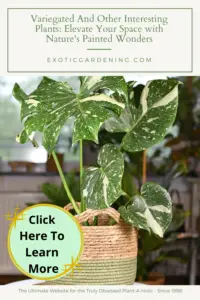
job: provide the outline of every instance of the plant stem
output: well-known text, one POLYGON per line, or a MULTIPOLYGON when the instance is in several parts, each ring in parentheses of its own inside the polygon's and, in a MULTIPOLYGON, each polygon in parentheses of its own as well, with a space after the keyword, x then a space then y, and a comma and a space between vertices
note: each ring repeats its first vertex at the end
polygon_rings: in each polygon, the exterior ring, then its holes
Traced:
POLYGON ((80 214, 80 212, 79 208, 76 203, 70 191, 67 183, 63 172, 57 157, 56 153, 53 150, 52 155, 53 157, 57 168, 63 184, 64 188, 71 203, 73 207, 77 214, 80 214))
POLYGON ((146 148, 143 152, 142 167, 142 183, 143 185, 146 181, 147 173, 147 152, 146 148))
POLYGON ((81 203, 81 212, 85 211, 86 207, 83 197, 82 185, 83 183, 83 175, 84 171, 83 166, 83 140, 80 140, 79 147, 80 145, 80 150, 79 148, 80 154, 80 187, 81 203))
POLYGON ((124 195, 128 200, 128 202, 131 198, 131 196, 126 193, 124 193, 124 195))

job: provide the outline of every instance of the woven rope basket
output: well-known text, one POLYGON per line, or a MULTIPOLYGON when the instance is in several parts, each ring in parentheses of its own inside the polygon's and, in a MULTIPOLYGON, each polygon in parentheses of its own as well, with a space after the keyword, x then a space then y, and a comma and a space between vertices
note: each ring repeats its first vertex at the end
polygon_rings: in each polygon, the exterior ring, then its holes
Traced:
MULTIPOLYGON (((47 281, 41 284, 50 285, 130 285, 134 283, 136 275, 137 259, 137 230, 130 225, 123 222, 120 218, 120 214, 113 208, 108 208, 100 210, 94 210, 88 209, 84 212, 76 217, 80 224, 82 224, 87 221, 91 224, 95 216, 98 216, 98 226, 82 226, 82 229, 84 237, 84 249, 79 262, 82 271, 75 269, 73 276, 67 275, 55 280, 47 281), (111 217, 116 223, 115 225, 108 225, 108 221, 111 217)), ((71 204, 64 207, 67 211, 72 210, 71 204)))

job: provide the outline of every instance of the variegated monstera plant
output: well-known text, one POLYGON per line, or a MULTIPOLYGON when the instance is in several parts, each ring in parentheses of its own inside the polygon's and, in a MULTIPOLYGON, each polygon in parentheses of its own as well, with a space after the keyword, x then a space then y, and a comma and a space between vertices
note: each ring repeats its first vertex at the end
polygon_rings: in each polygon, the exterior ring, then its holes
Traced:
POLYGON ((122 182, 124 170, 124 153, 141 151, 150 147, 162 140, 175 119, 178 103, 178 90, 179 82, 173 79, 149 81, 144 88, 139 101, 135 100, 134 93, 135 82, 126 83, 123 77, 119 76, 102 77, 80 77, 80 89, 77 94, 68 83, 58 82, 48 78, 44 77, 35 91, 28 95, 16 83, 13 90, 14 97, 21 102, 21 118, 24 123, 24 129, 17 137, 18 143, 25 143, 30 141, 37 147, 36 141, 32 137, 34 132, 39 131, 43 133, 43 146, 53 156, 67 194, 77 214, 79 214, 88 208, 97 209, 102 209, 113 205, 118 198, 123 195, 127 198, 127 204, 118 208, 123 219, 134 226, 162 236, 171 221, 172 213, 171 199, 166 190, 157 184, 148 182, 142 186, 140 193, 128 195, 122 190, 122 182), (80 142, 80 171, 81 193, 81 208, 71 194, 54 150, 62 127, 71 116, 74 120, 73 144, 80 142), (83 148, 83 140, 91 140, 98 144, 98 132, 102 127, 111 133, 118 132, 124 133, 121 145, 107 144, 102 147, 98 156, 98 166, 84 169, 82 156, 83 148))

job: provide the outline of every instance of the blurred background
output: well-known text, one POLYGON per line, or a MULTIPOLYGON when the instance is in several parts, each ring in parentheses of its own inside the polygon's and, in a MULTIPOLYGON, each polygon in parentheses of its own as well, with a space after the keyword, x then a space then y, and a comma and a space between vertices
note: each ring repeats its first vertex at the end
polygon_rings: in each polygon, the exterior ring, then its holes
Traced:
MULTIPOLYGON (((138 272, 136 280, 150 284, 200 284, 200 256, 199 251, 200 237, 200 77, 179 77, 178 79, 183 82, 179 92, 179 104, 177 117, 173 126, 167 134, 163 142, 146 151, 131 154, 127 156, 126 161, 129 167, 129 173, 126 177, 127 189, 130 181, 134 181, 139 187, 145 180, 158 182, 170 192, 173 202, 173 220, 163 240, 140 230, 139 239, 138 272)), ((4 284, 24 278, 11 262, 7 252, 6 241, 8 229, 8 223, 3 216, 7 213, 13 211, 17 205, 22 209, 29 205, 37 203, 52 203, 62 207, 69 202, 62 186, 53 160, 42 146, 42 140, 40 132, 35 134, 35 139, 39 142, 40 148, 33 148, 32 143, 23 145, 17 144, 15 139, 22 127, 20 119, 20 104, 12 97, 12 88, 16 81, 28 93, 32 92, 43 78, 38 76, 24 76, 10 77, 0 77, 0 210, 1 214, 0 221, 0 284, 4 284)), ((79 164, 79 150, 77 146, 71 147, 71 143, 73 127, 73 120, 69 120, 64 127, 60 135, 56 148, 57 154, 75 198, 79 196, 78 184, 79 164)), ((87 166, 96 163, 99 146, 89 142, 84 142, 84 165, 87 166)), ((167 77, 143 76, 130 75, 125 77, 126 81, 135 80, 142 89, 148 80, 165 78, 167 77)), ((79 77, 50 76, 54 80, 67 81, 77 92, 79 88, 79 77)), ((99 134, 100 145, 111 138, 108 133, 103 130, 99 134)))

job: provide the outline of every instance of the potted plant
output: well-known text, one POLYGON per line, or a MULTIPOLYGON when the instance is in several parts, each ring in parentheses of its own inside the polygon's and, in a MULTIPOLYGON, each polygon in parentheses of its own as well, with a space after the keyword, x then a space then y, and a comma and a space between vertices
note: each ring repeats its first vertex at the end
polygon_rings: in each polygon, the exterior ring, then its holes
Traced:
POLYGON ((35 147, 37 143, 31 137, 33 132, 38 131, 43 132, 43 145, 55 161, 64 187, 72 206, 66 208, 75 210, 77 220, 81 223, 84 236, 84 250, 79 263, 83 266, 81 273, 76 270, 73 277, 65 276, 48 284, 131 284, 135 281, 137 260, 137 229, 143 229, 162 237, 172 219, 172 207, 170 195, 163 187, 151 182, 146 182, 141 188, 140 193, 134 191, 130 194, 125 193, 122 188, 122 183, 124 171, 124 157, 126 152, 135 152, 144 150, 162 140, 175 118, 178 104, 178 89, 179 83, 176 79, 156 80, 148 82, 142 91, 139 101, 135 101, 134 94, 135 82, 126 82, 122 76, 101 76, 97 77, 80 77, 80 89, 77 95, 67 82, 58 82, 45 77, 34 92, 28 95, 16 83, 13 89, 13 96, 21 102, 21 118, 24 122, 24 128, 17 138, 17 142, 24 143, 31 141, 35 147), (81 197, 79 205, 70 190, 54 150, 60 131, 67 120, 72 117, 74 118, 73 144, 79 143, 80 149, 80 185, 81 197), (121 145, 106 144, 100 149, 97 161, 97 166, 83 169, 83 141, 91 140, 98 144, 98 133, 102 125, 111 133, 119 132, 123 134, 121 145), (126 200, 117 210, 112 207, 121 196, 126 200))

